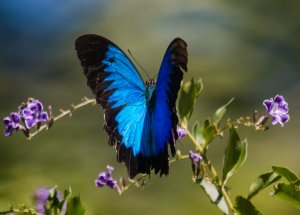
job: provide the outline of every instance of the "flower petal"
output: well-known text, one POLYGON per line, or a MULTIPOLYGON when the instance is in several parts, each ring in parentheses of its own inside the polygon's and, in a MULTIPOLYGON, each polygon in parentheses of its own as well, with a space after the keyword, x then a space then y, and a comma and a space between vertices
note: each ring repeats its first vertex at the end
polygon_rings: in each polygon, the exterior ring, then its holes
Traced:
POLYGON ((28 128, 29 129, 33 127, 37 124, 37 120, 33 118, 29 119, 25 119, 25 124, 27 129, 28 128))
POLYGON ((10 125, 6 127, 4 132, 4 136, 11 136, 14 129, 14 128, 10 125))
POLYGON ((45 112, 41 112, 38 118, 38 122, 45 122, 49 119, 48 114, 48 113, 44 111, 45 112))
POLYGON ((22 117, 25 119, 29 119, 33 118, 34 114, 35 113, 28 108, 24 108, 22 111, 22 117))
POLYGON ((272 99, 268 100, 267 99, 263 101, 263 105, 266 107, 267 111, 267 113, 271 113, 269 112, 272 110, 273 106, 273 99, 271 98, 272 99))
POLYGON ((280 104, 282 103, 286 103, 283 96, 281 95, 276 95, 274 98, 274 102, 280 104))
POLYGON ((11 125, 12 121, 10 117, 5 117, 3 121, 3 122, 5 126, 6 127, 10 125, 11 125))
POLYGON ((285 123, 289 121, 290 117, 288 114, 285 114, 280 116, 282 123, 285 123))
POLYGON ((117 184, 117 181, 112 179, 108 180, 108 182, 107 180, 106 185, 112 189, 116 188, 117 184))
POLYGON ((19 113, 15 112, 12 112, 11 115, 11 120, 15 123, 20 123, 21 121, 21 115, 20 117, 19 113))

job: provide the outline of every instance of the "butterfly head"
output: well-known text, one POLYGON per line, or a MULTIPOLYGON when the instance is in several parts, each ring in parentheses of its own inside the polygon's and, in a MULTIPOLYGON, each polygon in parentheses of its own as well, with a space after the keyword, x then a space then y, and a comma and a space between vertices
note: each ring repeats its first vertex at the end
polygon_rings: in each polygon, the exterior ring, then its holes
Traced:
POLYGON ((151 87, 149 88, 154 87, 156 86, 156 81, 153 79, 149 79, 149 80, 145 82, 146 87, 148 88, 151 87))

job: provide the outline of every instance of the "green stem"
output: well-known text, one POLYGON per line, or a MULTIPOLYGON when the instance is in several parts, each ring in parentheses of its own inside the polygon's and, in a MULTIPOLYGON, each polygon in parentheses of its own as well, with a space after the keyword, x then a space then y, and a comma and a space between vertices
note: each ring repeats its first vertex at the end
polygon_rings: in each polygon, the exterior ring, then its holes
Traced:
POLYGON ((188 129, 187 131, 187 135, 192 142, 193 144, 200 153, 203 159, 203 161, 207 166, 207 167, 210 172, 213 179, 212 181, 218 186, 222 194, 229 209, 229 214, 235 214, 233 204, 225 188, 222 184, 220 178, 219 180, 218 174, 216 170, 209 159, 207 157, 202 146, 199 144, 197 142, 188 129))
POLYGON ((30 209, 26 208, 22 209, 15 209, 11 208, 10 210, 0 212, 0 215, 11 214, 11 213, 22 214, 37 215, 38 215, 38 214, 35 209, 30 209))
POLYGON ((192 135, 188 129, 185 131, 187 132, 187 136, 189 137, 193 144, 200 153, 201 155, 205 152, 204 151, 203 147, 199 144, 197 142, 193 135, 192 135))
POLYGON ((225 186, 222 185, 221 187, 221 191, 223 196, 226 203, 229 208, 229 214, 233 214, 234 215, 236 214, 235 211, 233 204, 226 190, 225 186))
MULTIPOLYGON (((76 105, 71 105, 71 109, 65 110, 60 110, 61 112, 62 113, 56 116, 57 117, 52 118, 52 123, 68 115, 71 116, 73 112, 80 108, 89 104, 96 104, 96 100, 94 99, 83 98, 83 102, 80 103, 76 105)), ((49 129, 50 125, 48 124, 44 124, 36 131, 32 133, 29 133, 27 139, 29 140, 33 138, 35 136, 42 131, 46 129, 49 129)))

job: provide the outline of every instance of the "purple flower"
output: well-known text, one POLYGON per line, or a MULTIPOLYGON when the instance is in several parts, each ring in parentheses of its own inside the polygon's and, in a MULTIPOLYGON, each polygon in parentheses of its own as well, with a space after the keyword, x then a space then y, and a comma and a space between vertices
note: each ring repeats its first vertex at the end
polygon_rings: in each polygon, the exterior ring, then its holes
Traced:
POLYGON ((178 139, 179 139, 183 138, 186 134, 186 130, 178 126, 177 125, 177 129, 178 139))
POLYGON ((44 122, 45 122, 49 119, 48 114, 46 111, 43 111, 43 106, 41 102, 39 100, 29 99, 28 103, 21 106, 19 108, 21 115, 24 120, 26 128, 29 129, 37 125, 37 123, 44 122))
POLYGON ((10 136, 14 130, 18 130, 19 126, 20 121, 21 123, 21 118, 19 114, 15 112, 12 112, 10 115, 10 116, 5 117, 3 122, 4 122, 5 129, 4 134, 6 136, 10 136))
MULTIPOLYGON (((38 213, 42 215, 44 215, 46 214, 45 207, 46 206, 48 205, 48 197, 51 189, 50 189, 46 187, 41 187, 36 190, 34 197, 36 203, 35 208, 38 213)), ((57 198, 60 202, 63 201, 63 197, 61 193, 62 192, 57 191, 56 196, 57 198)), ((66 202, 62 207, 60 215, 61 214, 65 214, 66 210, 66 202)))
POLYGON ((112 166, 107 165, 107 171, 100 172, 96 180, 95 181, 95 185, 98 187, 102 187, 107 186, 111 188, 112 189, 117 189, 118 186, 117 181, 112 178, 112 173, 114 169, 112 166))
POLYGON ((48 201, 49 189, 50 188, 42 187, 38 189, 37 189, 34 197, 36 202, 35 208, 38 213, 41 214, 45 214, 45 210, 44 205, 47 205, 48 201))
POLYGON ((196 153, 194 153, 194 152, 190 150, 189 152, 189 156, 191 160, 195 163, 200 163, 202 159, 202 156, 200 154, 196 153))
POLYGON ((288 108, 288 104, 284 99, 284 97, 280 95, 276 95, 274 98, 275 99, 271 98, 268 100, 264 100, 263 104, 266 108, 266 115, 271 115, 272 117, 272 124, 274 125, 278 123, 282 126, 290 119, 290 117, 288 113, 289 109, 288 108))

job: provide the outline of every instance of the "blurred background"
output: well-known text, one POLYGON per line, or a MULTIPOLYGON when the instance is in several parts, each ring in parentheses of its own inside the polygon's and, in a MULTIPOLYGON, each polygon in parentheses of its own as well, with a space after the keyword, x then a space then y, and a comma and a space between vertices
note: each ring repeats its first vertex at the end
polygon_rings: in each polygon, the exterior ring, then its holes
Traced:
MULTIPOLYGON (((251 115, 255 109, 264 112, 262 101, 278 94, 283 94, 289 103, 291 120, 283 129, 276 125, 266 132, 258 133, 250 129, 240 129, 241 138, 247 137, 249 144, 248 160, 237 174, 230 179, 230 191, 233 196, 240 194, 246 196, 251 182, 260 174, 270 171, 272 165, 287 166, 300 176, 299 155, 299 128, 300 52, 300 2, 296 0, 280 1, 263 0, 241 1, 192 0, 188 1, 143 1, 135 0, 127 1, 115 0, 105 1, 93 0, 81 1, 77 0, 67 1, 10 0, 0 2, 0 79, 1 119, 17 109, 21 102, 31 96, 39 99, 47 106, 51 104, 55 113, 61 108, 67 108, 72 103, 78 103, 83 96, 92 97, 74 49, 74 40, 82 34, 93 33, 106 37, 113 41, 125 51, 129 49, 152 77, 156 75, 166 48, 174 37, 180 36, 187 41, 189 54, 189 70, 183 79, 188 80, 192 77, 203 80, 204 90, 200 96, 191 122, 197 120, 202 121, 209 116, 220 106, 226 103, 231 97, 235 97, 234 103, 230 106, 227 117, 233 118, 243 115, 251 115)), ((107 188, 99 189, 94 186, 94 181, 100 171, 105 169, 106 163, 115 166, 114 178, 126 174, 125 167, 121 164, 116 163, 114 149, 107 146, 107 135, 102 131, 103 119, 103 111, 97 106, 88 106, 75 113, 72 118, 59 121, 47 132, 41 133, 31 141, 27 141, 21 133, 15 133, 9 138, 0 135, 0 210, 8 209, 10 204, 15 205, 21 204, 32 205, 31 196, 39 186, 52 186, 57 185, 62 189, 72 187, 74 194, 80 194, 88 214, 145 214, 222 214, 210 202, 202 190, 191 182, 190 160, 179 161, 170 167, 170 176, 161 178, 153 175, 144 190, 132 188, 121 197, 107 188)), ((271 187, 252 200, 262 214, 300 214, 293 207, 270 195, 271 187)), ((209 156, 221 173, 223 156, 226 140, 211 145, 209 156)), ((184 138, 176 147, 186 154, 192 145, 184 138)))

